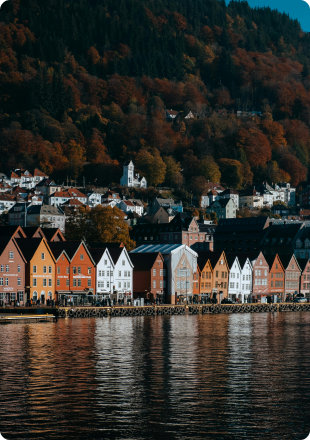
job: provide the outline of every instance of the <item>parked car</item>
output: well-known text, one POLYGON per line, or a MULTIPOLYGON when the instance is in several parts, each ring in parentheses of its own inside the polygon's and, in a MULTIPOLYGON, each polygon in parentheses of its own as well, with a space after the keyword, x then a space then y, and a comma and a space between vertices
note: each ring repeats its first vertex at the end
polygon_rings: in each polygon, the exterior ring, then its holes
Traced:
POLYGON ((308 302, 307 298, 302 297, 298 297, 294 299, 293 302, 298 303, 306 303, 308 302))

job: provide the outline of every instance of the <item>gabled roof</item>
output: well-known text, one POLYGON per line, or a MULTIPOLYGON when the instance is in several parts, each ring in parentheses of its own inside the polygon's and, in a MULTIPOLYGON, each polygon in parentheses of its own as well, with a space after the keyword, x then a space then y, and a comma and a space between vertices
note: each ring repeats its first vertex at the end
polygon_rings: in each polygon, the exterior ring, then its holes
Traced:
POLYGON ((236 260, 237 260, 237 263, 241 271, 242 268, 239 259, 237 255, 233 254, 229 253, 231 254, 225 254, 228 265, 230 269, 232 268, 236 260))
POLYGON ((36 168, 35 168, 33 172, 33 175, 36 176, 42 177, 46 177, 46 173, 44 173, 40 170, 36 168))
POLYGON ((85 249, 92 262, 94 263, 92 256, 88 248, 83 241, 76 240, 74 241, 54 242, 50 242, 49 245, 52 251, 52 252, 62 250, 64 250, 68 256, 71 262, 82 245, 85 249))
POLYGON ((230 203, 231 199, 229 198, 222 198, 217 200, 216 200, 211 203, 209 207, 207 207, 207 209, 214 208, 214 206, 218 204, 221 205, 222 208, 224 208, 230 203))
POLYGON ((50 197, 55 197, 72 198, 78 197, 83 198, 87 198, 87 196, 75 188, 70 188, 66 190, 53 193, 50 197))
POLYGON ((18 238, 17 235, 19 234, 23 236, 25 238, 27 237, 21 226, 0 226, 0 237, 3 236, 7 236, 11 237, 18 238))
POLYGON ((14 202, 15 200, 15 196, 11 195, 7 195, 7 194, 0 193, 0 201, 5 201, 14 202))
POLYGON ((52 205, 33 205, 29 207, 27 211, 27 215, 41 215, 39 216, 46 215, 54 215, 58 216, 60 215, 64 215, 64 213, 61 209, 60 207, 52 205))
POLYGON ((212 267, 213 269, 221 258, 221 257, 224 258, 226 263, 227 263, 227 261, 225 253, 222 251, 199 251, 198 249, 198 258, 203 258, 207 261, 209 258, 212 267))
POLYGON ((38 238, 40 237, 35 237, 35 235, 39 235, 42 238, 46 238, 44 233, 41 227, 36 226, 34 227, 23 227, 23 230, 26 235, 27 238, 38 238))
POLYGON ((130 206, 134 206, 132 207, 136 206, 129 200, 124 200, 122 201, 125 205, 130 206))
MULTIPOLYGON (((102 247, 104 248, 89 248, 89 251, 92 256, 93 260, 97 266, 100 261, 105 252, 107 251, 108 254, 108 251, 106 247, 102 247)), ((110 256, 109 254, 108 256, 110 256)))
MULTIPOLYGON (((204 271, 202 270, 204 269, 206 265, 209 260, 210 259, 202 256, 198 256, 197 260, 197 264, 200 271, 204 271)), ((211 264, 211 261, 210 263, 212 271, 213 269, 213 268, 211 264)))
POLYGON ((112 248, 108 248, 108 250, 114 263, 115 264, 116 264, 122 253, 125 248, 121 248, 111 247, 112 248))
POLYGON ((61 185, 56 185, 56 184, 53 180, 48 178, 45 178, 39 182, 36 186, 37 187, 56 187, 61 185))
POLYGON ((277 257, 281 265, 283 271, 285 271, 285 269, 280 258, 278 254, 274 255, 264 255, 265 258, 269 266, 270 269, 270 271, 274 263, 277 257))
POLYGON ((292 259, 293 260, 294 260, 296 265, 299 270, 301 270, 300 265, 299 267, 298 261, 295 256, 294 254, 290 255, 279 255, 279 257, 283 266, 286 271, 292 259))
POLYGON ((17 242, 13 237, 9 236, 1 236, 0 239, 0 257, 3 253, 12 239, 12 243, 13 242, 25 263, 26 263, 26 260, 20 248, 17 243, 17 242))
POLYGON ((130 258, 133 264, 135 272, 136 271, 150 271, 159 257, 162 261, 164 259, 163 258, 160 252, 152 252, 148 253, 130 253, 130 258))
POLYGON ((178 115, 179 112, 171 109, 171 110, 166 109, 166 112, 172 116, 174 116, 178 115))
POLYGON ((65 237, 64 236, 59 228, 52 228, 44 227, 43 230, 45 236, 47 240, 47 241, 52 242, 54 241, 57 236, 59 239, 59 241, 66 241, 65 237))
POLYGON ((298 258, 297 261, 300 268, 302 272, 304 271, 306 267, 308 262, 309 262, 309 259, 305 258, 306 259, 302 259, 298 258))
POLYGON ((42 241, 46 244, 47 249, 54 260, 56 260, 55 259, 45 239, 43 238, 23 238, 21 239, 16 239, 16 241, 27 262, 29 263, 32 259, 36 252, 42 241))

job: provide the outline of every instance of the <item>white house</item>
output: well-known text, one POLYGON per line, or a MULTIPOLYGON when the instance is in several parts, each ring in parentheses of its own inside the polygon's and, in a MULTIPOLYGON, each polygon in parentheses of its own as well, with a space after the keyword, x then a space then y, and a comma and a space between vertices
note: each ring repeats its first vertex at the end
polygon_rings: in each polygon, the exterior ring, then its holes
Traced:
POLYGON ((289 183, 280 183, 277 185, 275 185, 275 188, 284 194, 284 203, 285 203, 290 206, 294 206, 295 205, 296 195, 296 188, 291 187, 289 183))
POLYGON ((249 259, 245 256, 243 257, 232 255, 227 254, 226 256, 228 264, 230 268, 228 290, 228 298, 233 301, 239 300, 240 303, 244 303, 249 301, 250 296, 252 292, 252 273, 253 269, 249 259))
POLYGON ((97 205, 101 204, 101 202, 102 194, 92 191, 92 192, 87 193, 87 205, 92 208, 93 207, 97 206, 97 205))
POLYGON ((131 161, 126 161, 123 166, 123 175, 120 181, 121 186, 133 187, 142 188, 147 188, 147 182, 145 178, 143 176, 141 179, 138 173, 134 174, 134 166, 132 161, 130 160, 131 161))
POLYGON ((90 252, 96 264, 96 295, 100 298, 110 298, 115 303, 123 299, 125 304, 133 300, 133 266, 125 247, 106 247, 104 248, 91 248, 90 252))
POLYGON ((102 194, 101 204, 106 207, 107 206, 114 207, 118 205, 121 201, 122 200, 119 195, 119 194, 113 191, 109 190, 103 195, 102 194))
POLYGON ((233 200, 236 207, 237 209, 239 206, 239 192, 233 189, 226 189, 218 195, 216 199, 218 200, 222 198, 223 199, 231 199, 233 200))
POLYGON ((86 205, 87 203, 87 196, 85 195, 75 188, 70 188, 68 189, 63 191, 59 191, 54 193, 49 196, 49 204, 58 206, 61 205, 69 200, 74 199, 79 200, 82 204, 86 205))
POLYGON ((29 226, 39 226, 49 228, 57 228, 61 230, 61 232, 65 232, 65 225, 66 215, 60 207, 48 205, 32 205, 27 208, 27 212, 26 225, 29 226))
POLYGON ((135 206, 131 201, 127 200, 122 200, 118 206, 123 212, 127 213, 132 212, 136 212, 135 206))
POLYGON ((0 214, 1 214, 6 211, 7 211, 13 207, 16 203, 15 197, 13 196, 4 194, 0 194, 0 214))

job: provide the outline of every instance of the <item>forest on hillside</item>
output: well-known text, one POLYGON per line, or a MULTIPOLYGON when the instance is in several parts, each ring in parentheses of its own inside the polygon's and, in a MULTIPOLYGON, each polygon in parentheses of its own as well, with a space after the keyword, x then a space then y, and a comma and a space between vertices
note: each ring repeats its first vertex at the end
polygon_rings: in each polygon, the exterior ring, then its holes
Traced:
POLYGON ((231 1, 228 5, 222 0, 12 0, 3 5, 0 11, 0 164, 2 173, 14 168, 40 167, 58 182, 85 177, 87 182, 100 185, 117 184, 122 173, 122 162, 133 158, 137 170, 147 178, 149 185, 166 185, 189 189, 199 195, 207 180, 218 182, 240 189, 264 180, 271 182, 287 181, 296 186, 306 182, 310 158, 310 35, 302 31, 298 22, 269 8, 251 9, 245 1, 231 1), (237 117, 237 111, 254 111, 262 114, 251 118, 237 117), (167 121, 165 109, 177 110, 180 116, 173 121, 167 121), (196 118, 184 119, 190 110, 196 118))

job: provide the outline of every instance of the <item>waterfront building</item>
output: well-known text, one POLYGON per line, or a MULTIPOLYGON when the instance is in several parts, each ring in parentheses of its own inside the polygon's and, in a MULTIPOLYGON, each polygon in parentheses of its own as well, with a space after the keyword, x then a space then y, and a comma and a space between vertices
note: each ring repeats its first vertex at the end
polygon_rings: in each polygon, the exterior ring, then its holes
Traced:
POLYGON ((199 259, 203 258, 210 261, 211 267, 213 272, 212 281, 212 289, 211 291, 212 297, 217 303, 221 303, 224 298, 228 299, 228 286, 229 274, 230 270, 227 261, 226 256, 224 251, 220 252, 204 251, 198 251, 198 255, 199 259))
POLYGON ((134 299, 139 298, 143 298, 147 301, 152 302, 157 299, 161 300, 165 297, 166 289, 166 269, 164 259, 160 252, 148 253, 130 253, 130 258, 134 267, 133 272, 133 291, 134 299))
POLYGON ((56 192, 57 192, 61 191, 62 187, 61 185, 57 185, 54 181, 48 178, 45 178, 39 182, 36 186, 35 188, 43 194, 43 199, 44 203, 48 204, 49 197, 56 192))
POLYGON ((125 247, 108 247, 108 249, 113 261, 114 267, 113 290, 112 299, 114 302, 118 302, 118 300, 124 300, 124 302, 133 301, 133 265, 130 256, 127 251, 125 247))
POLYGON ((214 247, 215 251, 221 251, 223 250, 228 253, 238 253, 242 252, 249 253, 253 252, 258 253, 260 249, 260 244, 262 239, 266 232, 266 230, 269 226, 269 218, 263 217, 256 217, 252 218, 222 219, 219 222, 214 235, 214 247))
POLYGON ((55 276, 56 282, 56 300, 61 300, 68 299, 73 302, 78 302, 88 296, 92 298, 95 292, 95 284, 96 278, 94 261, 87 247, 83 241, 66 241, 64 242, 58 241, 56 242, 50 242, 49 245, 55 259, 56 265, 56 272, 55 276))
POLYGON ((130 252, 130 256, 134 253, 149 253, 160 252, 164 259, 167 271, 167 293, 164 302, 171 304, 189 302, 193 302, 193 274, 197 272, 197 256, 199 255, 185 244, 159 244, 157 245, 143 245, 130 252))
POLYGON ((198 290, 199 298, 197 298, 201 300, 205 303, 207 299, 212 299, 213 273, 213 269, 210 260, 209 256, 204 256, 198 253, 197 266, 197 273, 193 275, 197 274, 199 279, 198 284, 198 288, 200 285, 200 290, 198 290))
POLYGON ((284 302, 285 276, 285 270, 283 265, 278 254, 274 255, 265 255, 265 258, 269 266, 269 293, 272 295, 278 295, 284 302))
POLYGON ((306 298, 310 298, 310 260, 308 259, 303 258, 297 260, 300 268, 301 270, 300 284, 300 288, 299 292, 305 296, 306 298))
POLYGON ((55 300, 55 259, 45 238, 20 238, 16 240, 26 261, 25 276, 25 292, 27 297, 24 301, 40 302, 41 304, 45 304, 47 300, 55 300))
POLYGON ((285 270, 285 274, 284 297, 284 302, 288 294, 291 298, 295 294, 299 293, 300 283, 301 269, 296 258, 294 254, 290 255, 280 255, 280 259, 285 270))
POLYGON ((243 303, 243 299, 241 291, 241 274, 242 270, 239 261, 238 257, 235 255, 227 254, 226 257, 228 265, 230 270, 229 272, 228 293, 228 299, 235 301, 237 300, 243 303))
POLYGON ((15 239, 10 234, 9 236, 0 236, 0 304, 1 306, 5 300, 8 305, 13 301, 19 301, 22 306, 24 304, 25 290, 25 265, 26 261, 15 239))
POLYGON ((255 256, 248 256, 252 266, 252 298, 256 301, 260 302, 262 297, 268 296, 269 292, 269 288, 270 284, 269 279, 269 274, 270 270, 269 265, 262 252, 255 256))

